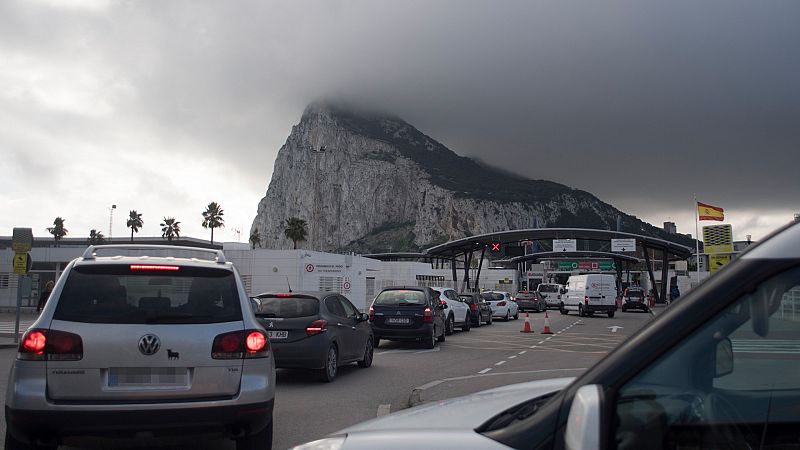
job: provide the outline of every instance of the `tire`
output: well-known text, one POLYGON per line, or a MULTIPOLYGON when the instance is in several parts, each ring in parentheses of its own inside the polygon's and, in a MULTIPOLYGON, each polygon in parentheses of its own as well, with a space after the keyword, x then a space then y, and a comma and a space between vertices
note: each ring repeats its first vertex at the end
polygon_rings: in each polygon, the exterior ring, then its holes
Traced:
POLYGON ((519 316, 519 311, 517 311, 514 316, 513 315, 514 320, 518 320, 519 316))
POLYGON ((321 372, 321 380, 325 382, 332 382, 335 378, 338 372, 338 350, 335 345, 331 345, 326 355, 325 366, 321 372))
POLYGON ((446 333, 444 332, 443 331, 441 335, 437 337, 437 341, 440 342, 445 342, 446 338, 446 333))
POLYGON ((376 337, 378 336, 374 337, 373 338, 373 348, 378 348, 380 345, 380 337, 376 337))
POLYGON ((622 312, 627 312, 627 308, 623 306, 622 309, 621 307, 622 312))
POLYGON ((493 321, 493 317, 491 313, 490 314, 486 324, 488 325, 492 325, 493 321))
POLYGON ((472 323, 472 319, 470 315, 468 313, 465 318, 465 324, 460 329, 464 332, 469 332, 471 328, 472 323))
POLYGON ((585 317, 586 315, 583 308, 583 305, 578 305, 578 313, 579 317, 585 317))
POLYGON ((609 318, 613 318, 615 314, 615 311, 611 310, 612 311, 608 311, 607 314, 609 318))
POLYGON ((477 328, 481 327, 482 325, 483 318, 481 313, 479 311, 478 319, 476 323, 473 325, 477 328))
POLYGON ((374 339, 370 339, 368 338, 366 342, 364 356, 362 360, 358 361, 358 366, 362 368, 367 368, 371 366, 373 361, 374 353, 374 342, 373 344, 374 339))
POLYGON ((563 302, 560 306, 559 310, 562 315, 568 315, 569 311, 565 309, 563 302))
POLYGON ((273 421, 271 420, 267 426, 261 431, 255 434, 236 439, 236 450, 272 450, 273 432, 273 421))
POLYGON ((507 322, 510 321, 510 312, 511 311, 507 310, 504 320, 507 322))
POLYGON ((449 315, 445 327, 445 334, 448 335, 452 335, 454 332, 454 317, 451 315, 449 315))

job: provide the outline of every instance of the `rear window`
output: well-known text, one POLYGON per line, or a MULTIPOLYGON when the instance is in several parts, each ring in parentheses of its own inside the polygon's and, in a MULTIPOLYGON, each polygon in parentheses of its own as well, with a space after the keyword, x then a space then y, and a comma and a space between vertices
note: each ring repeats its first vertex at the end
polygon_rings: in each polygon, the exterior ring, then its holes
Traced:
POLYGON ((319 315, 319 300, 315 298, 305 297, 258 297, 261 303, 256 315, 262 317, 297 318, 301 317, 314 316, 319 315))
POLYGON ((474 300, 472 296, 467 296, 461 295, 463 296, 459 296, 460 299, 469 304, 471 304, 475 301, 474 300))
POLYGON ((539 292, 550 293, 555 293, 559 291, 559 287, 554 285, 539 285, 537 289, 539 292))
POLYGON ((482 293, 481 295, 485 300, 490 301, 499 301, 504 299, 505 298, 503 294, 495 293, 482 293))
POLYGON ((93 265, 74 268, 69 274, 64 289, 59 297, 54 319, 75 322, 123 324, 189 324, 229 322, 242 320, 241 305, 233 271, 217 269, 174 266, 178 270, 134 270, 128 265, 93 265))
POLYGON ((426 305, 426 297, 424 292, 413 290, 388 290, 380 293, 375 300, 374 304, 377 305, 399 306, 412 305, 426 305))
POLYGON ((630 298, 641 298, 645 295, 644 294, 642 290, 628 290, 627 295, 630 298))

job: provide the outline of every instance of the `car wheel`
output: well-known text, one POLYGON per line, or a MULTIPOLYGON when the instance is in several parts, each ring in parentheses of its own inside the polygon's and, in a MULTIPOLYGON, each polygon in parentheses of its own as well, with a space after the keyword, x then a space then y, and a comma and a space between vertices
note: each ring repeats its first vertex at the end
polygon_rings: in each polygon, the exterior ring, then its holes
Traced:
POLYGON ((488 325, 492 325, 493 321, 493 317, 491 313, 490 314, 489 316, 486 324, 488 325))
POLYGON ((583 305, 579 305, 578 312, 579 317, 585 317, 585 313, 583 307, 583 305))
POLYGON ((334 380, 337 374, 338 370, 338 353, 337 349, 335 345, 331 345, 327 353, 325 364, 325 366, 322 371, 321 377, 323 382, 330 382, 334 380))
POLYGON ((367 339, 366 344, 363 360, 358 361, 358 366, 362 368, 369 368, 372 364, 374 353, 374 348, 373 339, 367 339))
POLYGON ((627 308, 624 306, 621 308, 622 312, 627 312, 627 308))
POLYGON ((452 315, 448 316, 447 322, 445 328, 445 332, 444 334, 448 335, 452 335, 454 332, 454 318, 452 315))
POLYGON ((472 316, 471 318, 469 314, 466 315, 468 316, 464 318, 464 324, 461 328, 461 331, 469 331, 469 330, 472 326, 472 316))
POLYGON ((273 432, 273 423, 271 420, 268 425, 260 432, 236 439, 236 450, 272 450, 273 432))
POLYGON ((478 328, 482 326, 483 318, 482 314, 480 313, 479 312, 476 323, 474 324, 476 328, 478 328))
POLYGON ((519 311, 517 311, 514 316, 514 320, 518 320, 519 316, 519 311))
POLYGON ((610 312, 609 310, 607 314, 609 318, 613 318, 615 314, 615 311, 611 310, 610 312))
POLYGON ((560 313, 563 315, 568 315, 569 311, 565 309, 563 302, 560 306, 560 313))
POLYGON ((505 316, 505 320, 506 322, 510 321, 510 312, 511 311, 507 310, 505 316))

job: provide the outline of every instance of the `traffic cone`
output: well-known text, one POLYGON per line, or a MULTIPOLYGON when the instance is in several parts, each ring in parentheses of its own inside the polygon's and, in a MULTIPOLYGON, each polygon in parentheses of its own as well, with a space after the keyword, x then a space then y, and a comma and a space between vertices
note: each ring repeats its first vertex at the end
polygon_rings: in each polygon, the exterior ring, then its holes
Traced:
POLYGON ((549 317, 547 313, 547 311, 545 311, 544 325, 543 332, 542 330, 541 334, 553 334, 550 327, 550 322, 549 317))
POLYGON ((520 332, 525 333, 532 333, 534 332, 531 327, 529 316, 529 312, 526 312, 523 328, 520 332))

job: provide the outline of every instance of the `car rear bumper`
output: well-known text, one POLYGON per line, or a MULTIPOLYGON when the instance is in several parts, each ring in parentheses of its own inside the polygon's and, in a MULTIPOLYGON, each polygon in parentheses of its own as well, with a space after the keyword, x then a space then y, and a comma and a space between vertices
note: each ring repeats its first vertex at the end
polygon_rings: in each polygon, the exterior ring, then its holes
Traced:
POLYGON ((323 368, 328 349, 330 345, 330 341, 325 334, 320 334, 315 336, 295 342, 283 342, 272 340, 271 344, 275 361, 276 367, 281 368, 295 368, 318 369, 323 368))
POLYGON ((518 301, 517 304, 520 312, 521 311, 532 310, 536 310, 540 309, 540 308, 538 304, 534 302, 522 302, 518 301))
POLYGON ((586 312, 609 312, 616 311, 617 309, 616 304, 606 305, 597 305, 587 304, 589 305, 584 304, 583 307, 586 312))
POLYGON ((400 328, 378 327, 373 324, 372 328, 374 337, 389 340, 419 340, 429 338, 433 332, 433 324, 429 323, 417 328, 400 328))
POLYGON ((259 432, 271 422, 273 413, 274 400, 260 403, 199 408, 183 408, 154 410, 82 411, 63 411, 27 410, 13 409, 6 405, 5 410, 7 429, 16 439, 25 442, 60 442, 63 438, 93 436, 112 438, 140 437, 145 432, 147 437, 170 437, 196 434, 201 435, 216 435, 235 436, 259 432))
POLYGON ((627 302, 623 303, 623 307, 626 309, 640 309, 645 310, 649 309, 649 308, 646 303, 642 302, 641 302, 629 301, 631 302, 627 302))

